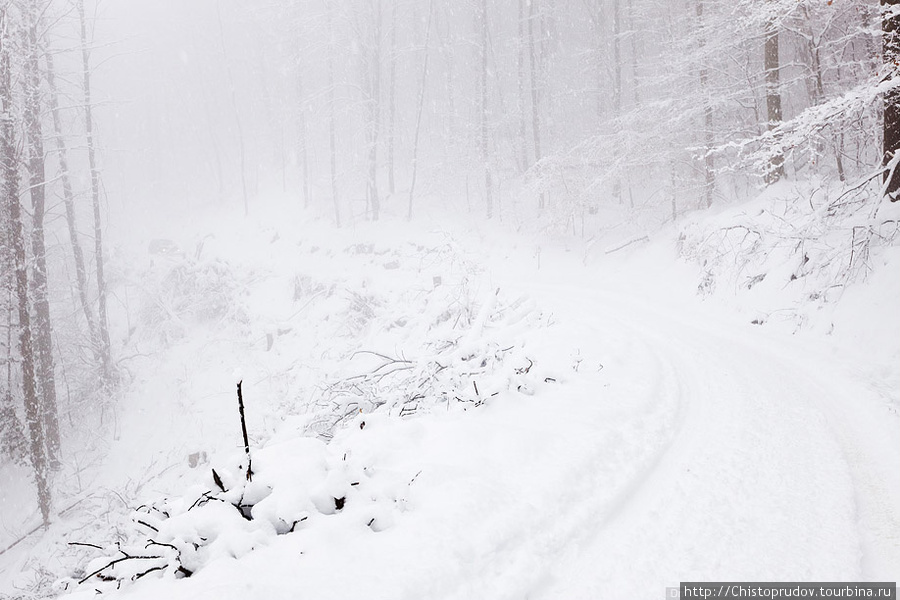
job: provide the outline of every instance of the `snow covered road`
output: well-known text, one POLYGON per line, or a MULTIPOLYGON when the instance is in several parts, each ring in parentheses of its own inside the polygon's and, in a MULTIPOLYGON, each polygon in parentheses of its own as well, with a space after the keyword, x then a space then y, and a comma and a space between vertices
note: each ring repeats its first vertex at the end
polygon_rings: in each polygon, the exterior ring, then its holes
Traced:
POLYGON ((518 394, 499 397, 476 410, 426 413, 406 420, 372 417, 363 432, 354 427, 331 442, 332 450, 373 467, 378 488, 395 500, 387 528, 376 532, 347 510, 314 528, 278 538, 237 559, 220 556, 187 580, 144 580, 119 592, 126 598, 495 599, 601 599, 664 598, 665 588, 689 580, 793 581, 900 580, 900 417, 853 361, 832 348, 755 327, 686 295, 663 295, 646 281, 654 274, 632 269, 585 269, 564 257, 541 268, 506 260, 489 260, 487 280, 512 295, 526 295, 554 317, 555 325, 532 340, 579 374, 530 396, 518 394))
POLYGON ((629 374, 659 382, 658 400, 674 402, 671 439, 616 495, 583 524, 582 541, 569 546, 549 570, 552 575, 533 598, 600 598, 653 597, 664 586, 683 580, 898 580, 900 569, 900 418, 867 382, 850 376, 851 365, 840 363, 831 352, 774 333, 731 322, 690 304, 651 300, 638 281, 613 280, 599 286, 565 284, 573 278, 559 270, 556 282, 534 285, 530 291, 543 306, 554 306, 559 313, 580 321, 583 334, 600 347, 612 339, 632 337, 652 352, 653 361, 640 361, 645 372, 629 374))

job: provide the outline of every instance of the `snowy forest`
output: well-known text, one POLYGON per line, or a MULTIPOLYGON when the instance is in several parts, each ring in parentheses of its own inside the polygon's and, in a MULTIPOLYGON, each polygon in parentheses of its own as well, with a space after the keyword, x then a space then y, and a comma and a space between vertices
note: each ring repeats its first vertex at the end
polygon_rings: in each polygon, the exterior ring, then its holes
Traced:
POLYGON ((0 0, 0 594, 0 599, 108 595, 125 598, 663 598, 682 581, 900 581, 900 152, 900 0, 264 0, 0 0))

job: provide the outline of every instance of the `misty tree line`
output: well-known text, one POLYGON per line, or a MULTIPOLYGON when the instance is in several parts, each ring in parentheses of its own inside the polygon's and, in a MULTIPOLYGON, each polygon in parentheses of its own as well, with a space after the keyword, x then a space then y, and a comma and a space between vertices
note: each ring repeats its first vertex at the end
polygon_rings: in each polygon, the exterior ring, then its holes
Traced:
POLYGON ((73 352, 87 364, 80 379, 100 392, 109 392, 115 379, 107 320, 102 237, 100 185, 92 123, 90 52, 84 2, 77 0, 74 5, 53 6, 42 0, 5 0, 0 3, 0 214, 3 220, 0 235, 0 304, 4 309, 4 375, 0 389, 0 457, 28 462, 33 470, 43 522, 48 523, 51 507, 51 473, 59 468, 63 451, 61 429, 65 414, 60 407, 59 358, 70 359, 73 352), (59 75, 53 70, 57 53, 75 53, 81 62, 78 96, 63 95, 57 85, 59 75), (60 259, 56 240, 48 239, 46 223, 50 205, 62 200, 68 233, 66 256, 60 259), (80 39, 75 47, 61 50, 54 45, 53 29, 65 21, 73 22, 80 39), (75 154, 85 154, 87 176, 74 173, 69 167, 75 154), (74 309, 68 314, 51 315, 51 306, 62 307, 68 298, 74 309), (77 193, 75 179, 90 179, 89 191, 77 193), (57 325, 67 330, 66 348, 60 343, 57 325), (51 303, 51 289, 63 296, 51 303))
MULTIPOLYGON (((420 186, 469 199, 469 205, 490 217, 522 210, 522 202, 558 223, 570 226, 608 205, 680 212, 747 195, 784 177, 851 182, 874 173, 897 144, 892 107, 896 67, 893 33, 894 0, 472 0, 334 0, 323 3, 274 0, 262 8, 247 9, 290 58, 296 89, 291 88, 274 121, 295 131, 302 202, 333 203, 334 221, 340 225, 343 212, 378 220, 386 201, 411 217, 420 186)), ((273 102, 248 96, 246 104, 273 102)))
MULTIPOLYGON (((208 124, 210 145, 205 152, 220 195, 232 188, 250 212, 260 170, 279 171, 304 206, 326 208, 337 226, 359 218, 379 219, 386 211, 412 218, 424 197, 465 198, 469 209, 490 218, 547 221, 563 232, 605 227, 604 210, 677 214, 746 195, 781 178, 816 178, 855 185, 864 178, 879 200, 881 176, 892 174, 900 135, 897 83, 897 0, 270 0, 264 3, 217 0, 195 37, 208 46, 198 54, 202 71, 224 65, 225 92, 213 89, 205 110, 224 116, 220 121, 189 114, 189 120, 208 124), (257 75, 252 85, 241 69, 257 75)), ((70 387, 81 389, 75 396, 106 395, 116 381, 108 324, 100 177, 92 99, 91 48, 115 39, 91 40, 92 7, 81 0, 0 0, 0 269, 4 370, 0 383, 0 454, 32 465, 44 520, 50 516, 50 475, 63 454, 61 425, 74 409, 70 387), (60 213, 65 237, 48 237, 46 218, 60 213), (59 399, 62 374, 68 400, 59 399)), ((141 129, 162 162, 167 149, 164 118, 141 129)), ((900 187, 900 177, 884 186, 891 197, 900 187)), ((149 159, 146 170, 166 173, 149 159)), ((199 129, 183 134, 199 140, 199 129)))

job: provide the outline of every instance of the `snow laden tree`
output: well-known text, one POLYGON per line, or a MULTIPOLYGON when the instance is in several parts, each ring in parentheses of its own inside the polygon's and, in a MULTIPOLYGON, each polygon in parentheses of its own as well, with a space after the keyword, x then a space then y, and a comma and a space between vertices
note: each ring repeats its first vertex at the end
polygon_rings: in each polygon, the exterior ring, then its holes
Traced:
MULTIPOLYGON (((882 23, 879 0, 586 0, 569 4, 551 0, 474 0, 464 5, 435 2, 432 29, 427 26, 426 3, 382 0, 316 3, 306 6, 281 0, 261 12, 274 17, 289 13, 299 24, 272 31, 287 38, 272 45, 301 51, 294 99, 283 101, 285 130, 298 132, 297 180, 303 183, 302 197, 328 188, 329 161, 335 223, 407 213, 411 173, 409 156, 417 155, 417 188, 440 189, 466 198, 466 207, 486 215, 529 210, 515 216, 569 226, 606 210, 624 219, 635 210, 664 212, 667 220, 726 198, 743 197, 779 180, 816 178, 851 183, 882 168, 882 158, 891 155, 892 94, 882 66, 894 63, 893 28, 887 15, 882 23), (434 53, 430 60, 421 120, 417 119, 423 61, 422 42, 430 29, 434 53), (889 97, 882 121, 884 93, 889 97)), ((246 126, 248 164, 259 163, 262 129, 246 126)), ((269 104, 264 90, 245 89, 247 103, 269 104)), ((239 53, 228 53, 232 68, 240 75, 239 53)), ((609 224, 595 216, 595 234, 609 224)), ((885 0, 884 11, 893 11, 894 1, 885 0)))
MULTIPOLYGON (((777 20, 777 15, 771 15, 766 19, 764 53, 765 86, 767 125, 770 131, 776 128, 782 121, 782 106, 780 86, 780 69, 779 32, 777 20)), ((784 177, 784 156, 780 153, 774 153, 771 159, 771 167, 767 174, 767 181, 771 183, 784 177)))
MULTIPOLYGON (((900 173, 896 167, 897 163, 895 158, 900 147, 900 88, 895 84, 889 86, 884 94, 883 125, 883 158, 885 169, 885 194, 892 201, 900 200, 900 173)), ((882 0, 883 61, 885 72, 884 77, 893 82, 897 76, 898 66, 900 66, 900 21, 900 0, 882 0)))
POLYGON ((90 78, 90 44, 83 0, 76 1, 75 21, 66 10, 47 0, 19 0, 0 3, 0 212, 2 216, 0 247, 5 313, 6 356, 4 385, 0 392, 0 460, 27 458, 33 470, 41 518, 47 525, 51 511, 51 473, 64 467, 60 426, 60 413, 75 414, 76 403, 105 402, 115 381, 107 320, 98 159, 95 146, 90 78), (90 187, 90 212, 93 218, 94 253, 87 254, 81 244, 78 220, 79 191, 70 167, 72 151, 65 142, 73 136, 86 136, 90 187), (81 34, 81 89, 60 91, 59 85, 71 80, 68 73, 59 74, 50 41, 59 26, 73 22, 81 34), (48 252, 49 241, 63 235, 62 228, 68 233, 70 255, 59 245, 60 252, 48 252), (68 391, 62 411, 57 393, 57 376, 65 371, 68 391), (60 96, 83 93, 84 103, 73 108, 61 107, 60 96), (65 131, 69 123, 84 123, 84 131, 65 131), (63 302, 72 302, 73 311, 57 310, 63 302), (63 199, 58 210, 51 199, 57 194, 63 199), (55 211, 65 209, 65 219, 56 219, 55 211), (82 120, 74 117, 83 109, 82 120))
POLYGON ((30 294, 32 289, 28 273, 27 241, 20 198, 19 172, 21 165, 20 148, 16 133, 22 125, 13 95, 13 70, 21 56, 14 56, 13 39, 29 39, 28 22, 23 23, 23 16, 8 3, 0 5, 0 156, 2 172, 2 195, 6 229, 5 236, 14 270, 14 288, 18 321, 18 359, 21 364, 21 383, 28 438, 28 455, 33 469, 41 517, 45 525, 49 523, 51 500, 45 413, 40 389, 34 331, 30 309, 32 300, 30 294))
POLYGON ((96 267, 97 300, 98 306, 98 333, 100 341, 99 353, 100 357, 102 379, 106 387, 111 385, 115 376, 113 372, 107 310, 107 285, 105 271, 105 259, 103 245, 103 232, 100 202, 100 173, 98 165, 94 128, 91 79, 90 50, 84 0, 77 0, 77 7, 81 47, 82 89, 84 100, 84 115, 85 131, 91 186, 91 202, 93 222, 94 256, 96 267))
POLYGON ((39 30, 42 26, 41 15, 45 8, 35 0, 24 5, 25 29, 24 33, 25 47, 23 87, 24 85, 24 127, 26 135, 28 158, 26 166, 29 180, 29 193, 32 211, 31 239, 33 264, 32 275, 33 302, 35 311, 34 332, 37 371, 41 400, 41 419, 45 431, 48 457, 53 466, 59 465, 60 441, 57 402, 53 334, 51 321, 45 229, 47 187, 42 116, 42 72, 40 66, 39 30))
POLYGON ((478 22, 480 26, 480 42, 479 46, 480 68, 480 136, 481 158, 484 172, 485 192, 485 213, 487 218, 492 219, 494 210, 493 193, 493 186, 491 170, 489 123, 488 67, 489 45, 488 31, 489 27, 488 16, 488 0, 482 0, 479 4, 478 22))

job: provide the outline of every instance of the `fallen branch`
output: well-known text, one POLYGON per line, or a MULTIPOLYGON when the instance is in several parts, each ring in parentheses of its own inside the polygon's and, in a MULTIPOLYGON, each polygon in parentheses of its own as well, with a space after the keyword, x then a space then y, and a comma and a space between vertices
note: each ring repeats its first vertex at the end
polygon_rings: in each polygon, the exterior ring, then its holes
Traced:
MULTIPOLYGON (((0 551, 0 556, 12 549, 16 546, 35 533, 44 528, 44 524, 40 523, 22 535, 0 551)), ((84 495, 71 503, 65 508, 59 512, 59 517, 71 510, 91 495, 90 493, 85 493, 84 495)))
POLYGON ((129 560, 151 560, 166 559, 162 556, 144 556, 140 555, 136 556, 129 555, 123 551, 120 550, 124 556, 116 559, 114 559, 102 567, 94 571, 77 582, 80 584, 84 583, 91 578, 116 565, 129 560))
POLYGON ((635 238, 625 243, 605 251, 605 254, 611 254, 634 244, 644 242, 649 242, 649 236, 645 235, 639 238, 635 238))

